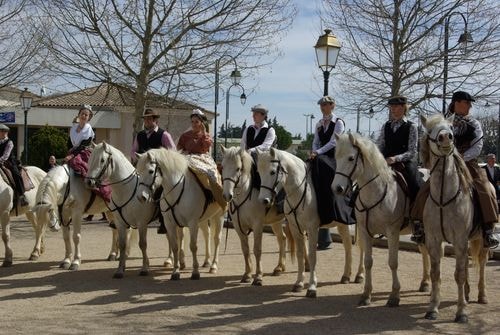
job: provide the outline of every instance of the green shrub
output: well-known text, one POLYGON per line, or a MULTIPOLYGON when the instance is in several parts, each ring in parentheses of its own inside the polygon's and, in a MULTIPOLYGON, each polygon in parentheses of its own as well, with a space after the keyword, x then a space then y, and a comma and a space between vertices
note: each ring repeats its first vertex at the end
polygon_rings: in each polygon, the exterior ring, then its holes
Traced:
POLYGON ((28 140, 28 164, 25 165, 34 165, 46 170, 48 169, 48 159, 50 155, 54 155, 57 158, 62 158, 66 156, 67 152, 67 147, 68 135, 66 131, 50 126, 46 125, 35 132, 28 140))

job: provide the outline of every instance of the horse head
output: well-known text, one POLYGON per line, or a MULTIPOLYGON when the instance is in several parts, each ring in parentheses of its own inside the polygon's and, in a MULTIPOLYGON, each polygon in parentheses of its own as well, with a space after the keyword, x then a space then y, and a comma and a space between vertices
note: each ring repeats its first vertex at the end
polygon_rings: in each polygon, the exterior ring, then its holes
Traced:
POLYGON ((113 168, 114 163, 112 153, 109 147, 111 147, 105 142, 101 143, 93 146, 93 150, 89 159, 88 164, 88 170, 87 175, 85 178, 85 185, 90 188, 94 188, 100 186, 103 180, 109 178, 109 170, 113 168))
POLYGON ((349 134, 335 135, 337 143, 335 155, 337 166, 335 176, 331 186, 333 192, 340 194, 344 194, 351 188, 353 183, 357 180, 362 168, 363 158, 358 142, 358 137, 349 134))
POLYGON ((421 116, 421 121, 426 131, 421 142, 421 155, 425 167, 429 162, 431 153, 438 157, 451 155, 454 151, 453 134, 452 123, 451 121, 453 117, 446 119, 440 114, 436 114, 428 118, 422 115, 421 116))
POLYGON ((261 179, 261 183, 259 195, 259 200, 267 206, 270 206, 279 190, 279 187, 283 187, 285 182, 287 173, 282 164, 281 159, 282 159, 280 151, 273 148, 271 148, 269 152, 262 152, 257 149, 257 168, 261 179))
POLYGON ((234 194, 234 190, 242 186, 242 185, 249 177, 251 172, 252 158, 245 150, 235 147, 226 148, 221 145, 221 150, 223 154, 222 166, 223 192, 224 199, 229 202, 233 199, 234 194))
POLYGON ((150 202, 154 201, 154 195, 155 191, 161 187, 162 181, 162 173, 160 168, 159 163, 154 153, 158 149, 153 149, 143 154, 137 154, 138 158, 136 169, 138 174, 141 181, 138 186, 137 195, 139 201, 144 202, 150 202))

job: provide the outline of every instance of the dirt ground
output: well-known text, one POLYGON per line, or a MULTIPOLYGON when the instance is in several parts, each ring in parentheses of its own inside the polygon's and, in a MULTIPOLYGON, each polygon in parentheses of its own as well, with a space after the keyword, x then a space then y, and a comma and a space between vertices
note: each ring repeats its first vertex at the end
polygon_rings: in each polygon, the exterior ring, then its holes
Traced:
MULTIPOLYGON (((319 252, 318 295, 316 299, 304 298, 305 292, 295 293, 289 292, 296 277, 296 265, 287 260, 287 272, 279 277, 269 276, 277 262, 277 246, 273 236, 265 233, 263 261, 265 276, 262 288, 239 283, 243 270, 243 260, 238 239, 234 230, 228 230, 226 251, 223 244, 218 273, 213 275, 203 268, 200 281, 189 280, 191 257, 187 258, 188 269, 182 272, 181 281, 170 281, 169 271, 162 266, 167 250, 165 237, 157 234, 155 228, 149 229, 148 248, 152 272, 146 277, 137 276, 142 262, 138 247, 133 248, 124 279, 111 279, 118 262, 106 262, 110 244, 110 230, 105 224, 85 224, 82 231, 82 266, 75 272, 58 269, 58 263, 64 256, 62 234, 48 232, 45 252, 38 262, 26 261, 33 247, 34 232, 26 222, 13 222, 11 231, 14 254, 14 266, 0 269, 0 334, 89 334, 157 333, 166 334, 270 334, 275 335, 318 334, 498 334, 500 314, 500 261, 489 261, 487 267, 489 305, 477 305, 477 283, 475 271, 471 269, 472 283, 471 302, 468 307, 469 324, 454 324, 456 293, 453 258, 444 258, 442 266, 442 302, 438 321, 423 320, 430 294, 418 292, 421 269, 420 254, 401 250, 399 272, 402 289, 400 307, 390 308, 385 306, 391 285, 391 278, 387 263, 387 249, 374 250, 374 292, 372 304, 366 307, 356 306, 363 286, 355 283, 343 285, 339 283, 342 273, 344 253, 340 244, 335 243, 332 249, 319 252)), ((2 247, 0 261, 5 253, 2 247)), ((357 249, 355 256, 357 268, 357 249)))

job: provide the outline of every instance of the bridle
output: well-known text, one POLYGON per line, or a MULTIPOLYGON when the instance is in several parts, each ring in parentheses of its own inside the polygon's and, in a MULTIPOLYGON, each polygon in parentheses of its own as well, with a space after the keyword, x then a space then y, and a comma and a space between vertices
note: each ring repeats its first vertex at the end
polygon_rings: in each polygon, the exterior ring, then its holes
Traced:
POLYGON ((105 173, 109 166, 113 164, 114 162, 112 158, 112 153, 107 151, 104 151, 104 153, 108 154, 107 158, 104 164, 99 172, 96 177, 88 177, 90 176, 85 177, 86 179, 93 180, 95 181, 96 185, 101 186, 108 186, 118 184, 123 182, 127 182, 132 179, 135 174, 136 176, 136 172, 135 170, 128 176, 122 179, 115 182, 104 184, 102 184, 102 179, 105 173))
POLYGON ((152 182, 149 184, 143 183, 145 182, 140 182, 139 185, 143 185, 153 193, 154 191, 153 185, 154 186, 156 182, 157 175, 159 175, 162 177, 163 177, 161 169, 160 170, 158 162, 154 161, 151 161, 150 163, 155 166, 154 172, 153 173, 152 182))
POLYGON ((274 159, 269 161, 271 162, 269 163, 276 163, 279 165, 278 166, 275 173, 276 174, 276 178, 271 188, 265 185, 261 184, 261 189, 263 188, 269 191, 270 191, 273 196, 273 199, 277 194, 276 190, 277 186, 282 182, 283 178, 283 176, 287 175, 288 173, 283 167, 280 160, 274 159), (282 176, 281 178, 279 177, 282 176))
MULTIPOLYGON (((251 173, 249 183, 249 189, 247 194, 241 202, 240 204, 236 204, 236 202, 233 197, 230 203, 229 211, 232 216, 235 212, 237 216, 237 221, 241 232, 243 233, 243 230, 241 226, 240 213, 240 209, 251 197, 253 190, 251 173)), ((240 169, 236 174, 236 178, 227 177, 223 178, 223 182, 228 181, 234 184, 233 189, 239 188, 239 183, 242 175, 242 171, 240 167, 240 169)), ((244 235, 249 235, 252 231, 250 228, 244 235)))
MULTIPOLYGON (((364 163, 363 158, 364 157, 360 154, 360 150, 361 151, 359 147, 353 144, 353 146, 356 150, 356 155, 353 159, 354 162, 353 167, 349 174, 346 174, 342 172, 336 170, 335 175, 339 175, 344 177, 347 178, 348 182, 348 188, 353 186, 351 185, 353 185, 352 177, 357 167, 358 162, 360 159, 362 163, 364 163)), ((363 187, 367 185, 365 183, 365 185, 363 187)))

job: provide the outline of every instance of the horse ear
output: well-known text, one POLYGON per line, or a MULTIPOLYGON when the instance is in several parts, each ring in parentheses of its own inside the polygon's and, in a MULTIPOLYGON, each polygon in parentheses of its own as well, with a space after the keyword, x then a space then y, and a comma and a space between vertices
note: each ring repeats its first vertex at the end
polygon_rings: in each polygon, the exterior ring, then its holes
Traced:
POLYGON ((340 135, 336 133, 334 133, 335 139, 338 141, 340 139, 340 135))
POLYGON ((240 147, 238 151, 238 154, 241 156, 243 156, 243 153, 246 151, 244 149, 240 147))
POLYGON ((142 153, 135 152, 135 156, 137 160, 138 160, 144 156, 146 154, 142 153))
POLYGON ((356 139, 351 132, 350 134, 349 132, 349 138, 350 142, 354 145, 356 145, 356 139))
POLYGON ((425 129, 426 128, 428 127, 426 125, 427 121, 427 117, 426 119, 425 115, 421 114, 420 117, 421 122, 425 129))
POLYGON ((445 119, 451 124, 453 124, 454 120, 455 114, 451 114, 450 116, 445 119))
POLYGON ((220 144, 220 148, 223 155, 225 154, 226 150, 227 149, 223 146, 225 145, 220 144))
POLYGON ((102 143, 104 150, 107 150, 108 149, 107 144, 105 141, 102 141, 102 143))
POLYGON ((276 148, 271 147, 270 150, 270 154, 273 159, 275 159, 277 155, 277 153, 275 149, 276 148))
POLYGON ((94 149, 96 147, 96 143, 93 141, 91 141, 90 145, 91 143, 91 149, 94 149))

